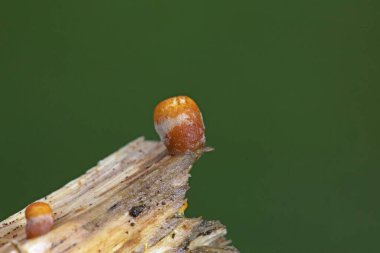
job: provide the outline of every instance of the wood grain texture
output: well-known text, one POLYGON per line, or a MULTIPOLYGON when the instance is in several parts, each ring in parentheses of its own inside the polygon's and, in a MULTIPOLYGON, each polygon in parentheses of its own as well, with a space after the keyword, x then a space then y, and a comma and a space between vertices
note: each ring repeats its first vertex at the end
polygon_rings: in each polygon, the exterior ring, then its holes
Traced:
POLYGON ((0 253, 11 252, 125 252, 197 252, 239 252, 223 237, 227 234, 225 227, 216 221, 205 221, 199 218, 185 218, 182 211, 188 186, 189 171, 194 163, 203 153, 172 156, 167 154, 167 150, 161 143, 138 138, 103 160, 83 175, 72 181, 60 189, 39 200, 50 204, 54 212, 55 225, 49 233, 32 240, 26 240, 24 209, 0 223, 0 253))

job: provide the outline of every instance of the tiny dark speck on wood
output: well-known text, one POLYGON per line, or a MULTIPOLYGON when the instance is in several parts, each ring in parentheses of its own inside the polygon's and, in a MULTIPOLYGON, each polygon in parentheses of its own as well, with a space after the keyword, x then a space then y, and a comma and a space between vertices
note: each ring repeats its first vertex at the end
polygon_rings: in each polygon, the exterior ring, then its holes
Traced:
POLYGON ((131 216, 136 218, 137 217, 144 211, 145 207, 145 205, 138 205, 140 206, 135 206, 130 209, 129 212, 129 213, 131 216))
POLYGON ((115 203, 115 204, 111 206, 108 210, 109 211, 111 211, 115 209, 119 204, 120 203, 115 203))

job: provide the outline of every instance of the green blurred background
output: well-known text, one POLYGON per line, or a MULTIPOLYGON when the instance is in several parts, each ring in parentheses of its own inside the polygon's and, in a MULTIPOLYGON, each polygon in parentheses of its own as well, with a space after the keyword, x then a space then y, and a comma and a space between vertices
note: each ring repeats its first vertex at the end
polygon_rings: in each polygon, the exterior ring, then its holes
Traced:
POLYGON ((380 1, 294 1, 200 1, 138 0, 95 1, 0 1, 0 200, 0 221, 33 201, 53 191, 84 172, 98 161, 136 137, 143 135, 150 139, 158 139, 153 127, 152 112, 156 103, 169 96, 185 94, 194 98, 202 108, 207 128, 208 144, 217 149, 201 158, 192 171, 189 215, 221 220, 229 229, 229 237, 242 252, 380 252, 379 170, 380 162, 380 90, 379 85, 380 1))

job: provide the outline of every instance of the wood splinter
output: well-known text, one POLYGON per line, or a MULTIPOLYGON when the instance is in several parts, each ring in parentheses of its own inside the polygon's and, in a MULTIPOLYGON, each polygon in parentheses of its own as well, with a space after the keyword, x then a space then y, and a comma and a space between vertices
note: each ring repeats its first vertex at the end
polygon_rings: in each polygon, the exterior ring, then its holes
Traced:
MULTIPOLYGON (((26 209, 17 213, 0 223, 0 253, 23 253, 100 252, 134 252, 138 253, 169 252, 205 253, 212 252, 234 253, 238 252, 225 237, 227 229, 217 221, 206 221, 199 218, 186 218, 183 214, 187 206, 185 195, 189 188, 188 184, 189 172, 194 162, 198 160, 203 153, 205 140, 198 132, 180 145, 173 145, 165 142, 165 136, 162 142, 150 141, 139 138, 102 160, 94 167, 81 176, 39 201, 47 204, 34 204, 34 207, 40 205, 43 209, 33 213, 33 204, 26 209), (36 234, 28 232, 31 218, 41 216, 54 218, 54 226, 50 223, 36 234)), ((184 129, 194 126, 204 128, 203 123, 188 121, 184 129)))

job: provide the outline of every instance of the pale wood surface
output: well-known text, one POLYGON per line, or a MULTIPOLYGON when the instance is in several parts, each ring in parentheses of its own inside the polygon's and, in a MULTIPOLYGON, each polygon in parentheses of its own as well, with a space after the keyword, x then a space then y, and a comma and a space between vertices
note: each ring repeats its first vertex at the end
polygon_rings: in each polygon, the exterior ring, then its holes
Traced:
POLYGON ((54 211, 55 224, 53 230, 47 234, 32 240, 25 240, 25 226, 24 209, 0 223, 0 253, 11 252, 141 252, 149 253, 158 252, 191 252, 195 253, 208 252, 238 252, 235 248, 228 246, 229 242, 223 237, 227 234, 225 227, 216 221, 204 221, 200 218, 185 218, 181 211, 183 205, 186 201, 185 196, 188 186, 189 173, 193 163, 200 157, 202 153, 173 156, 168 155, 166 149, 161 143, 138 138, 100 162, 86 173, 63 187, 40 200, 49 203, 54 211))

